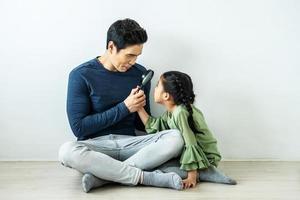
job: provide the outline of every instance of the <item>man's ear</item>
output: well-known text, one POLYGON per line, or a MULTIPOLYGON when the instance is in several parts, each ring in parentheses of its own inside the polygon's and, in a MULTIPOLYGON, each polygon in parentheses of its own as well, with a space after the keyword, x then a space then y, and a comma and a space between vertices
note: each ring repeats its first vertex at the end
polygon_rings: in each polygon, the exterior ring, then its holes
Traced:
POLYGON ((110 51, 108 52, 112 54, 114 50, 115 47, 116 49, 114 42, 113 41, 109 41, 108 45, 108 49, 106 50, 110 51))

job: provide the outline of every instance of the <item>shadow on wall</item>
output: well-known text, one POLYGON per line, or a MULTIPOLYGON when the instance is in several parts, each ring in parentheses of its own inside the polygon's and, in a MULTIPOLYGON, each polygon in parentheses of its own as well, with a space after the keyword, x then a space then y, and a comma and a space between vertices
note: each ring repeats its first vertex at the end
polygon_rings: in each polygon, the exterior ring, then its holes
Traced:
MULTIPOLYGON (((155 103, 153 99, 153 94, 154 88, 161 74, 166 71, 173 70, 178 70, 188 73, 192 78, 195 86, 196 100, 195 104, 204 112, 204 115, 207 119, 208 126, 213 130, 219 142, 220 149, 224 154, 224 158, 256 158, 273 159, 277 157, 279 149, 277 145, 281 143, 274 144, 274 139, 270 140, 276 131, 265 112, 264 104, 261 101, 265 94, 257 94, 261 91, 249 90, 248 86, 240 79, 232 80, 232 76, 228 76, 222 73, 227 71, 221 70, 219 76, 222 76, 221 81, 215 81, 216 70, 221 66, 217 57, 221 52, 214 52, 214 48, 210 48, 207 43, 199 44, 202 42, 196 44, 187 37, 177 37, 173 34, 168 35, 160 34, 151 36, 144 51, 143 57, 147 68, 151 68, 155 71, 155 75, 152 81, 152 89, 150 94, 151 110, 153 116, 158 116, 165 112, 165 108, 155 103)), ((223 67, 227 67, 226 63, 223 67)))
MULTIPOLYGON (((262 109, 262 103, 257 101, 255 91, 242 90, 235 88, 224 88, 226 87, 210 92, 209 99, 214 99, 214 103, 210 104, 208 99, 207 101, 205 110, 209 113, 210 119, 209 127, 214 130, 216 136, 219 141, 218 144, 224 157, 228 159, 232 158, 239 159, 277 159, 277 153, 280 149, 270 138, 274 137, 278 131, 272 125, 265 112, 265 109, 262 109)), ((280 141, 278 141, 279 145, 280 141)))
POLYGON ((192 44, 191 41, 186 40, 182 40, 182 37, 176 37, 173 33, 169 35, 164 34, 154 35, 149 36, 149 40, 145 46, 143 53, 143 59, 141 59, 141 63, 147 68, 154 69, 155 73, 151 83, 152 84, 151 89, 150 95, 151 109, 152 115, 157 116, 166 110, 161 106, 155 103, 153 97, 154 89, 158 81, 161 74, 167 71, 174 70, 181 71, 187 73, 194 79, 192 72, 194 66, 193 61, 197 60, 198 63, 202 56, 196 55, 196 51, 193 51, 193 46, 196 44, 192 44))

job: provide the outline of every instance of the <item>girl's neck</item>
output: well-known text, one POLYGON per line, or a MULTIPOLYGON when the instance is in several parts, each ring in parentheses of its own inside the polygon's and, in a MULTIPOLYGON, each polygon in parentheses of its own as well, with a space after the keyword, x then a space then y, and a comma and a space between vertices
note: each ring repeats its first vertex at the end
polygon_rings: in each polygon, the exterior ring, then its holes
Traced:
POLYGON ((167 109, 168 112, 172 112, 176 109, 177 105, 173 102, 165 102, 164 104, 167 109))

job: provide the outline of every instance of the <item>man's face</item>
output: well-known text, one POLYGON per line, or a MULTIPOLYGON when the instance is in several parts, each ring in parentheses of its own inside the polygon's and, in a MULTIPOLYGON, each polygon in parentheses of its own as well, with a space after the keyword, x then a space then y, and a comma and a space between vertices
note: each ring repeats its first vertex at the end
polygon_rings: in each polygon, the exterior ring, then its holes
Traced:
POLYGON ((134 65, 136 61, 138 56, 141 55, 143 47, 143 44, 135 44, 137 45, 132 45, 120 50, 117 53, 117 48, 113 45, 112 45, 110 53, 111 52, 110 60, 115 69, 120 72, 125 72, 129 69, 134 65))

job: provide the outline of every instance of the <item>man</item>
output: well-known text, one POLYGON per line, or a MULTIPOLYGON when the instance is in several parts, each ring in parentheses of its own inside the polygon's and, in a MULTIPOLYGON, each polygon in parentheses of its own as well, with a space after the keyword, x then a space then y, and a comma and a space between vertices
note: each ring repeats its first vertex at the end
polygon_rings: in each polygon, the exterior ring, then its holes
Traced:
POLYGON ((168 130, 149 135, 136 136, 135 129, 144 130, 144 126, 136 113, 138 109, 144 106, 150 113, 149 100, 150 83, 146 86, 144 91, 135 88, 140 82, 142 74, 147 70, 136 62, 137 58, 142 53, 143 45, 147 40, 147 33, 138 23, 131 19, 117 20, 111 25, 107 33, 107 41, 106 50, 104 54, 85 63, 72 70, 69 77, 67 101, 67 112, 70 126, 78 141, 68 142, 62 145, 59 151, 59 160, 65 166, 73 168, 83 173, 82 186, 85 192, 109 182, 116 182, 129 185, 141 184, 178 189, 182 189, 182 179, 174 172, 164 173, 158 170, 152 172, 142 171, 154 169, 167 161, 180 155, 184 143, 178 130, 168 130))

